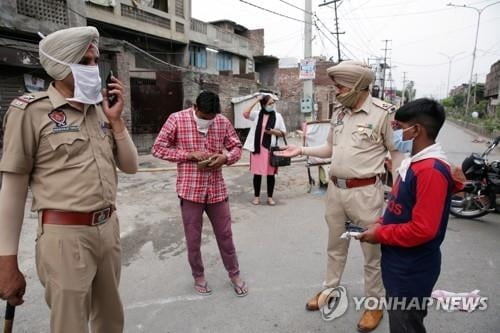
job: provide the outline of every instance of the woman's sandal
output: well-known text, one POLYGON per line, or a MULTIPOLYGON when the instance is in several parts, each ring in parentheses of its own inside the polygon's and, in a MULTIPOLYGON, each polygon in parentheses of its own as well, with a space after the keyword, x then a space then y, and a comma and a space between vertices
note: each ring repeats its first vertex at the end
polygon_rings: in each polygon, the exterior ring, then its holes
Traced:
POLYGON ((260 203, 260 199, 258 198, 254 198, 252 202, 253 205, 259 205, 260 203))
POLYGON ((205 284, 201 284, 195 283, 194 286, 195 291, 200 295, 204 296, 208 296, 212 294, 212 290, 208 287, 208 282, 203 283, 205 284))
POLYGON ((244 297, 248 295, 248 289, 246 283, 244 282, 243 281, 241 285, 239 285, 231 281, 230 282, 231 284, 234 292, 237 297, 244 297))
POLYGON ((276 203, 272 198, 268 198, 267 201, 268 205, 273 206, 277 205, 276 204, 276 203))

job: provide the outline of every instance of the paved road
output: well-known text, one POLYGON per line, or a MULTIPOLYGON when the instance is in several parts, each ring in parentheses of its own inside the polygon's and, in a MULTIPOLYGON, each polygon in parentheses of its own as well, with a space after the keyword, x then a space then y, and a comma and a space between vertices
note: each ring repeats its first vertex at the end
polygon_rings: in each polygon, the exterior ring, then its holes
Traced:
MULTIPOLYGON (((208 222, 204 228, 203 251, 207 277, 214 291, 212 296, 204 298, 193 293, 186 255, 176 196, 174 192, 175 178, 173 173, 126 175, 120 175, 120 193, 118 199, 123 247, 123 267, 121 288, 126 314, 126 332, 354 332, 359 315, 351 304, 346 314, 332 322, 323 322, 318 313, 309 313, 304 310, 304 302, 320 288, 325 269, 326 226, 323 219, 324 198, 321 192, 306 194, 306 169, 299 163, 280 170, 276 197, 280 203, 275 207, 251 207, 251 178, 246 167, 226 169, 225 176, 231 191, 231 205, 234 218, 233 231, 243 273, 250 287, 250 295, 244 299, 235 298, 229 285, 208 222)), ((489 297, 489 310, 480 312, 468 313, 450 313, 431 311, 426 321, 429 332, 499 332, 500 292, 498 281, 500 274, 500 216, 491 214, 475 221, 451 218, 443 248, 443 266, 437 288, 452 291, 468 291, 479 288, 482 295, 489 297)), ((34 267, 33 239, 36 227, 36 216, 28 213, 22 235, 21 265, 28 279, 27 302, 17 310, 16 332, 48 332, 48 313, 34 267)), ((485 143, 471 143, 475 136, 452 125, 446 125, 440 139, 451 160, 458 163, 471 152, 484 150, 485 143)), ((353 240, 343 281, 351 296, 362 296, 362 256, 359 245, 353 240)), ((141 158, 143 166, 158 166, 158 162, 146 156, 141 158)), ((385 318, 376 332, 388 332, 388 322, 385 318)))

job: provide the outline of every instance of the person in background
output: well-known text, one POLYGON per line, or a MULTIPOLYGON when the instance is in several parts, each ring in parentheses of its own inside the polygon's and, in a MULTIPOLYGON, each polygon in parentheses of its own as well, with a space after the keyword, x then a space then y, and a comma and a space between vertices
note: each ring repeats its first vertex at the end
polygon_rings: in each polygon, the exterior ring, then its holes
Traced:
POLYGON ((279 169, 270 164, 270 148, 277 145, 277 141, 279 137, 285 137, 286 133, 286 127, 282 115, 276 111, 276 101, 274 96, 269 94, 261 94, 256 96, 255 101, 244 111, 243 116, 247 119, 254 121, 244 145, 244 149, 250 151, 250 170, 253 175, 254 198, 252 202, 255 205, 260 204, 260 197, 261 185, 263 176, 267 177, 267 203, 273 207, 276 203, 273 199, 275 184, 275 176, 279 169), (260 109, 254 110, 256 104, 260 104, 260 109))
POLYGON ((407 300, 407 304, 401 303, 403 308, 389 310, 390 333, 408 332, 413 333, 426 333, 423 321, 427 313, 427 304, 425 298, 429 297, 440 274, 441 262, 440 246, 444 240, 449 214, 451 194, 463 188, 461 177, 454 179, 452 168, 436 138, 445 120, 444 108, 437 102, 426 98, 422 98, 411 102, 401 107, 395 114, 397 126, 395 143, 401 141, 400 149, 411 152, 411 156, 402 161, 384 216, 359 236, 360 241, 375 244, 381 244, 381 271, 387 297, 407 300), (414 298, 418 299, 418 308, 404 309, 414 298))
POLYGON ((229 207, 228 192, 222 174, 222 166, 236 163, 241 157, 242 145, 230 121, 221 114, 219 97, 215 93, 204 91, 199 95, 191 108, 174 113, 168 118, 155 141, 152 150, 153 156, 172 162, 177 163, 177 192, 180 199, 180 204, 188 252, 188 258, 194 280, 194 288, 200 295, 210 295, 212 292, 205 278, 201 252, 201 244, 203 213, 206 213, 212 225, 223 262, 236 295, 241 298, 249 293, 245 282, 241 279, 238 260, 233 240, 231 226, 232 221, 229 207))

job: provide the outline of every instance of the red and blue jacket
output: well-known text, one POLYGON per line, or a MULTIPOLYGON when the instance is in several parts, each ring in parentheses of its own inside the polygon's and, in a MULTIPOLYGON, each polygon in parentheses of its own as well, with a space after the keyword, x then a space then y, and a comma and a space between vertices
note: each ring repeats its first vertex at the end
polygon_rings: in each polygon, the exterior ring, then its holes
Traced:
POLYGON ((382 255, 381 260, 382 279, 388 296, 395 297, 429 297, 440 273, 441 261, 440 246, 444 239, 447 226, 452 192, 456 192, 458 185, 454 182, 448 165, 437 159, 430 158, 412 163, 406 175, 405 182, 398 177, 394 186, 384 216, 378 221, 381 225, 376 232, 376 238, 381 244, 382 255))

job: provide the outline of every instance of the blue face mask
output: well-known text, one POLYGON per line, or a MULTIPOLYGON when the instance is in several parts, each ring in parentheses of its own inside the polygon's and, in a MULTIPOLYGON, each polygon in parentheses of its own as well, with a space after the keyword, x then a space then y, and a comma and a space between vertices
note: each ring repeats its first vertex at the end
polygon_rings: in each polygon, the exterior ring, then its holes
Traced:
POLYGON ((403 129, 394 130, 393 133, 393 141, 395 148, 399 151, 403 153, 411 153, 413 145, 413 139, 408 140, 404 140, 403 137, 404 131, 405 131, 413 127, 412 125, 411 127, 407 128, 403 130, 403 129))
POLYGON ((265 111, 270 112, 276 111, 275 110, 274 105, 267 105, 264 107, 265 111))

